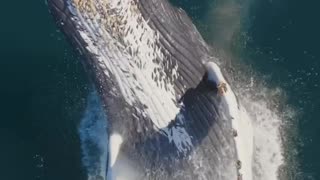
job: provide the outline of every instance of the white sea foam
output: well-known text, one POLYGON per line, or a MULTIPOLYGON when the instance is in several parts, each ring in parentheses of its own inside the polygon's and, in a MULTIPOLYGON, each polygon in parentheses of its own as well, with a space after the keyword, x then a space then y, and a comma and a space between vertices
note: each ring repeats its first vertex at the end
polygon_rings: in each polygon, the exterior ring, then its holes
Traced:
MULTIPOLYGON (((283 143, 280 137, 280 130, 287 117, 293 117, 294 113, 289 107, 283 108, 281 114, 279 111, 280 103, 285 103, 282 94, 282 90, 278 88, 271 89, 261 83, 257 83, 254 77, 245 77, 247 76, 238 71, 238 74, 232 74, 235 76, 243 77, 231 82, 237 95, 240 104, 238 113, 236 107, 234 107, 237 103, 233 93, 228 95, 228 91, 224 94, 223 98, 225 105, 223 109, 234 118, 239 123, 233 123, 233 128, 237 130, 238 134, 236 138, 236 143, 238 155, 242 163, 240 171, 244 179, 277 180, 279 176, 279 168, 284 165, 283 148, 283 143), (253 142, 248 141, 247 138, 253 138, 253 142)), ((211 74, 213 79, 217 83, 226 82, 220 71, 219 67, 216 65, 210 69, 216 74, 211 74)), ((227 83, 227 89, 231 88, 227 83)))
MULTIPOLYGON (((242 88, 238 88, 239 95, 238 96, 243 105, 245 106, 248 112, 249 117, 252 121, 253 125, 254 143, 253 166, 253 179, 266 180, 277 180, 279 167, 284 164, 284 158, 282 152, 282 142, 280 136, 280 129, 283 122, 284 124, 284 119, 278 114, 277 105, 271 105, 272 98, 275 98, 275 94, 279 93, 279 89, 274 90, 266 88, 260 88, 253 90, 247 90, 243 84, 242 88)), ((287 112, 281 112, 284 113, 289 113, 287 112)), ((252 84, 248 86, 252 86, 252 84)))

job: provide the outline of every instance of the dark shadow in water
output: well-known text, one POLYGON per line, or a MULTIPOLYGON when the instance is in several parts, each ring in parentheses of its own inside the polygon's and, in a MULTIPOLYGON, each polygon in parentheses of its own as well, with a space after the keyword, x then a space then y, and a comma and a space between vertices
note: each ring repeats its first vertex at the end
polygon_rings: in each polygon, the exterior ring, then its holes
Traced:
POLYGON ((63 40, 62 34, 58 32, 52 17, 49 13, 45 0, 38 0, 30 1, 19 0, 15 1, 3 1, 0 7, 0 18, 1 22, 0 35, 1 40, 0 47, 0 120, 0 141, 2 142, 0 152, 0 180, 53 180, 57 179, 64 180, 74 179, 81 180, 87 179, 81 163, 80 145, 78 137, 77 127, 84 104, 84 97, 86 97, 86 78, 81 65, 77 57, 73 56, 70 46, 63 40))

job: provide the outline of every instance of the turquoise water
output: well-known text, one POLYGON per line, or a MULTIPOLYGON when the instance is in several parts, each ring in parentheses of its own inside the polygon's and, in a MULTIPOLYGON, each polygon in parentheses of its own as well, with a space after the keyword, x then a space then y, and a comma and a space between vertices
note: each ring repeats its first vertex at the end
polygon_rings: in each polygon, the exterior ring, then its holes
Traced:
POLYGON ((303 179, 320 179, 320 159, 317 153, 320 152, 320 141, 318 137, 320 137, 320 125, 319 121, 320 114, 319 110, 320 100, 319 92, 320 88, 320 78, 318 73, 320 73, 320 51, 318 44, 320 40, 320 23, 318 22, 319 12, 316 7, 320 5, 318 1, 310 1, 305 3, 300 1, 282 1, 278 2, 272 1, 273 2, 255 3, 252 12, 255 16, 251 20, 252 24, 248 31, 252 39, 248 44, 249 48, 256 50, 248 54, 256 60, 249 62, 258 70, 265 74, 270 75, 269 82, 281 87, 286 91, 288 98, 288 103, 295 108, 298 113, 297 122, 299 136, 302 137, 295 143, 298 145, 297 156, 303 179), (264 54, 266 57, 262 59, 260 54, 264 54))
MULTIPOLYGON (((0 96, 1 104, 0 109, 1 115, 0 138, 1 142, 0 157, 0 180, 33 179, 45 180, 56 179, 86 179, 86 171, 81 161, 80 139, 78 132, 78 127, 85 108, 85 101, 88 91, 88 83, 78 57, 63 37, 57 30, 43 0, 27 1, 17 0, 3 2, 0 8, 0 16, 1 24, 0 33, 1 39, 0 52, 0 77, 1 83, 0 96)), ((291 164, 298 164, 288 170, 290 175, 296 179, 320 179, 320 159, 317 154, 320 150, 320 133, 319 110, 320 98, 318 93, 320 89, 320 61, 320 51, 318 43, 320 39, 320 25, 318 20, 319 14, 316 8, 320 6, 318 1, 301 2, 296 0, 242 1, 242 2, 227 0, 223 1, 195 0, 175 0, 175 4, 186 9, 209 43, 231 57, 232 61, 246 65, 271 87, 280 87, 285 93, 285 105, 291 107, 296 114, 295 118, 287 120, 282 131, 290 131, 282 137, 287 143, 285 153, 286 160, 291 164), (223 12, 219 11, 214 7, 225 8, 223 12), (242 7, 237 6, 241 2, 242 7)))
POLYGON ((85 179, 85 173, 81 164, 80 145, 77 130, 84 104, 84 98, 86 94, 86 79, 81 65, 68 44, 64 40, 61 33, 58 33, 46 6, 44 1, 19 1, 4 1, 0 8, 0 16, 1 24, 0 33, 1 39, 0 52, 0 78, 1 86, 0 95, 1 103, 0 110, 1 114, 0 137, 1 142, 0 155, 0 180, 14 180, 23 179, 27 180, 44 179, 48 180, 67 179, 85 179))

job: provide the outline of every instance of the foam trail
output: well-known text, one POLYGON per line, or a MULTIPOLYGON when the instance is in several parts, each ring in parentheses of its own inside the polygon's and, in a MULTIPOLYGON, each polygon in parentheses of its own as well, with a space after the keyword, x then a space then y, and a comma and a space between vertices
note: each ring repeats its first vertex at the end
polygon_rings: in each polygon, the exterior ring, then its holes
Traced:
POLYGON ((98 96, 96 91, 92 91, 89 95, 87 99, 87 106, 85 111, 79 127, 79 131, 81 143, 81 147, 83 156, 82 158, 82 162, 87 171, 88 180, 105 180, 106 176, 108 149, 107 123, 105 114, 98 96))
POLYGON ((281 120, 272 110, 268 108, 267 104, 264 100, 258 101, 253 102, 249 100, 248 102, 244 102, 249 110, 251 117, 255 117, 253 122, 254 128, 254 142, 255 140, 254 156, 255 179, 268 180, 273 180, 277 179, 278 172, 278 168, 283 164, 283 160, 281 146, 281 141, 279 137, 279 131, 281 120))
POLYGON ((253 87, 254 82, 252 77, 251 85, 247 86, 244 86, 245 82, 237 82, 238 89, 238 96, 243 106, 245 106, 250 119, 251 119, 253 127, 254 144, 253 163, 253 179, 266 180, 277 180, 279 176, 278 172, 280 167, 284 164, 283 149, 282 143, 280 136, 280 130, 282 125, 285 121, 285 115, 294 116, 294 114, 288 108, 283 110, 282 114, 284 115, 280 115, 278 107, 279 107, 279 104, 273 104, 273 99, 281 97, 279 95, 281 91, 280 89, 271 89, 257 85, 253 87), (243 85, 241 87, 240 83, 243 85))

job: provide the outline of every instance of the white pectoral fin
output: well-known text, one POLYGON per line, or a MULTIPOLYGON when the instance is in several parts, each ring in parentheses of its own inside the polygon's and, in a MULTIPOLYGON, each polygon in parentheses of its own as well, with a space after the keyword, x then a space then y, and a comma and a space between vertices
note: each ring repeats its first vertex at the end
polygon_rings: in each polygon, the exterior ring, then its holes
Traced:
POLYGON ((110 136, 109 147, 109 166, 112 167, 113 167, 117 159, 121 146, 121 145, 123 141, 122 137, 118 134, 113 134, 110 136))
POLYGON ((121 135, 117 134, 112 134, 109 139, 109 162, 107 178, 109 180, 115 180, 116 178, 114 174, 113 173, 113 168, 116 162, 120 151, 121 145, 123 143, 123 139, 121 135))

